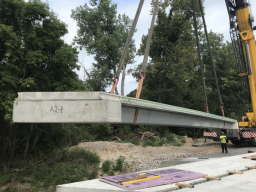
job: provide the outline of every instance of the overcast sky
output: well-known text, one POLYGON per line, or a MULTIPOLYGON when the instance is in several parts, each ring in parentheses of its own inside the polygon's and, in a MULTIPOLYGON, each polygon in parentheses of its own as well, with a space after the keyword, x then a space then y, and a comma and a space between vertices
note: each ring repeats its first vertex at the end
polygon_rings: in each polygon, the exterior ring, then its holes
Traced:
MULTIPOLYGON (((205 0, 204 4, 206 16, 206 20, 208 31, 212 30, 214 32, 221 33, 224 35, 224 39, 230 41, 229 30, 229 22, 228 15, 226 7, 225 0, 205 0)), ((69 44, 71 44, 78 28, 77 29, 76 22, 70 17, 71 13, 71 10, 79 6, 89 2, 89 0, 48 0, 50 7, 54 12, 58 14, 60 20, 64 22, 68 25, 68 29, 69 33, 63 39, 69 44)), ((147 34, 148 28, 150 27, 151 17, 149 12, 151 8, 150 4, 151 0, 145 0, 144 4, 137 26, 137 31, 134 36, 135 41, 137 49, 138 49, 141 42, 141 38, 143 34, 147 34)), ((137 9, 140 0, 113 0, 111 1, 117 4, 118 13, 122 14, 124 13, 133 19, 137 9)), ((137 81, 130 76, 127 76, 125 83, 125 94, 129 93, 133 90, 137 88, 137 81)), ((79 60, 85 64, 89 70, 93 61, 93 56, 89 56, 85 51, 81 51, 79 55, 79 60)), ((256 17, 256 3, 251 0, 252 7, 252 12, 256 17)), ((135 66, 141 63, 143 58, 137 56, 135 66)), ((80 78, 84 77, 82 71, 78 72, 80 78)), ((119 93, 120 91, 120 82, 119 84, 119 93)))

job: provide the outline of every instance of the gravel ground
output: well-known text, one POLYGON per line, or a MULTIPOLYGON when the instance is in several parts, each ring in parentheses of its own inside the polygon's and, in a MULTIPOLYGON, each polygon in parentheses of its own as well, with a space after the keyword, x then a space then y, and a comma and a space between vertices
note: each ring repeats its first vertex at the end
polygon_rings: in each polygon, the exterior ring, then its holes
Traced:
POLYGON ((226 153, 222 154, 222 150, 220 145, 219 148, 219 152, 208 154, 206 154, 198 156, 198 157, 203 158, 219 158, 229 156, 233 156, 243 154, 247 154, 248 152, 248 150, 256 150, 256 147, 251 147, 247 145, 237 146, 236 146, 232 144, 227 144, 228 153, 226 153))
POLYGON ((130 172, 141 171, 160 168, 162 167, 192 162, 190 161, 183 161, 192 157, 193 161, 196 161, 197 158, 205 159, 210 158, 218 158, 248 153, 248 150, 256 149, 255 147, 249 147, 245 145, 239 146, 235 146, 232 144, 228 144, 228 153, 222 154, 221 147, 219 142, 215 142, 208 140, 206 145, 203 146, 204 142, 204 139, 198 140, 196 143, 200 146, 196 147, 191 146, 195 143, 191 138, 186 138, 186 145, 179 147, 170 146, 154 147, 147 147, 137 146, 130 143, 102 142, 104 141, 96 142, 91 142, 79 143, 77 147, 86 149, 90 151, 95 152, 100 156, 102 162, 109 160, 114 161, 121 156, 125 157, 125 164, 128 166, 126 172, 130 172))

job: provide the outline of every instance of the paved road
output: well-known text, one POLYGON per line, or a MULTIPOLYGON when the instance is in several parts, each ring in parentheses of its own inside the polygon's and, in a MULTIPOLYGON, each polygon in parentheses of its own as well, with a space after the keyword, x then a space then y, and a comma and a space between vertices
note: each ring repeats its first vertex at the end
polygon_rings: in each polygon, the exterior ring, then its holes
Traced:
POLYGON ((248 152, 248 150, 256 150, 256 147, 251 147, 247 145, 236 146, 232 144, 228 144, 228 153, 226 153, 222 154, 221 145, 220 148, 220 152, 211 154, 201 155, 203 156, 197 156, 200 158, 219 158, 223 157, 232 156, 243 154, 247 154, 248 152))
POLYGON ((193 156, 186 158, 170 160, 163 161, 160 163, 160 167, 167 167, 172 166, 189 163, 199 161, 216 158, 228 157, 233 156, 245 154, 249 154, 248 151, 251 150, 256 150, 256 147, 251 147, 247 145, 236 146, 232 144, 228 144, 228 153, 226 153, 222 154, 222 150, 220 145, 219 144, 220 150, 220 152, 209 154, 202 155, 198 156, 193 156))

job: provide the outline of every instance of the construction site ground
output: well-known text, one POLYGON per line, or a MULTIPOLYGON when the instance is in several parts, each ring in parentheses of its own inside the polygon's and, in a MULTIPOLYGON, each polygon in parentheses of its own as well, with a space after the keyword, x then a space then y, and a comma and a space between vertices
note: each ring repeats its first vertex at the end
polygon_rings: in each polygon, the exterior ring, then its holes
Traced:
MULTIPOLYGON (((175 166, 184 165, 188 165, 188 167, 194 163, 199 162, 197 163, 203 162, 208 159, 212 160, 216 159, 218 162, 221 157, 227 158, 226 157, 234 156, 242 154, 248 154, 249 149, 252 151, 256 149, 255 147, 250 147, 247 145, 235 146, 229 142, 228 147, 229 152, 222 154, 220 145, 219 141, 216 142, 209 139, 208 138, 205 144, 203 138, 194 141, 190 138, 186 138, 186 143, 182 146, 167 146, 155 147, 147 146, 149 147, 144 147, 140 145, 134 145, 130 143, 120 143, 112 141, 110 142, 105 141, 87 142, 80 143, 76 146, 74 146, 71 148, 77 147, 82 148, 89 151, 96 152, 100 157, 102 163, 106 160, 115 161, 121 156, 125 157, 125 161, 124 165, 127 165, 123 171, 114 174, 120 174, 150 170, 175 166)), ((0 187, 0 191, 4 189, 9 186, 19 189, 18 191, 30 191, 31 185, 27 183, 17 183, 13 182, 9 185, 0 187)), ((93 180, 92 183, 88 181, 90 183, 83 183, 87 186, 92 186, 100 184, 97 180, 93 180)), ((70 188, 65 188, 64 186, 65 190, 69 191, 70 188)), ((84 186, 80 189, 84 192, 84 186)), ((101 191, 102 187, 98 190, 101 191)), ((184 168, 182 167, 176 167, 179 168, 184 168)), ((105 174, 102 176, 106 176, 105 174)))
POLYGON ((228 142, 228 153, 222 154, 221 150, 220 143, 215 141, 209 140, 205 143, 203 138, 199 139, 195 141, 193 139, 186 137, 186 143, 182 146, 178 147, 176 146, 169 146, 169 145, 158 147, 144 147, 140 145, 136 145, 129 143, 107 142, 104 141, 79 143, 77 147, 81 148, 97 153, 100 157, 102 163, 106 160, 114 161, 121 156, 125 157, 125 163, 131 168, 124 172, 140 171, 170 166, 180 164, 191 162, 195 161, 199 159, 212 158, 216 158, 228 156, 231 156, 248 153, 248 149, 249 150, 255 149, 246 145, 236 146, 228 142))
MULTIPOLYGON (((211 177, 221 178, 221 181, 209 180, 205 178, 196 179, 194 180, 184 181, 180 184, 190 185, 195 187, 193 189, 187 188, 181 189, 174 183, 142 189, 141 189, 135 191, 148 192, 167 192, 175 190, 182 192, 198 192, 211 191, 213 192, 217 191, 234 192, 238 191, 247 192, 251 192, 255 191, 256 184, 255 181, 256 174, 255 165, 256 165, 255 160, 246 158, 243 157, 248 157, 248 154, 244 154, 242 155, 228 156, 224 156, 220 158, 215 158, 204 160, 200 162, 196 162, 173 166, 168 168, 172 168, 203 173, 211 177), (250 166, 250 169, 246 168, 250 166)), ((97 179, 89 181, 85 181, 57 186, 57 192, 79 192, 83 191, 90 192, 110 192, 114 191, 116 192, 120 191, 121 192, 126 190, 117 187, 100 181, 97 179)), ((256 153, 249 154, 255 156, 256 153)))

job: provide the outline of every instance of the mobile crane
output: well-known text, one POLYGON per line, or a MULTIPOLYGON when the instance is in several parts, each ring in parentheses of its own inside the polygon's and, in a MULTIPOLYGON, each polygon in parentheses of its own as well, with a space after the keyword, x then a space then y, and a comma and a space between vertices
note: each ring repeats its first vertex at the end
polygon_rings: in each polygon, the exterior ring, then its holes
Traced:
MULTIPOLYGON (((225 0, 226 2, 230 23, 230 33, 234 51, 239 70, 239 75, 241 78, 242 85, 245 92, 250 98, 252 106, 252 112, 248 112, 245 116, 242 117, 242 121, 239 124, 239 128, 237 133, 232 132, 227 129, 227 135, 231 140, 233 144, 237 145, 241 144, 244 140, 248 141, 254 146, 256 146, 256 87, 256 54, 255 37, 252 30, 256 30, 256 26, 253 26, 254 18, 250 10, 250 4, 249 0, 225 0)), ((217 131, 217 135, 220 136, 220 131, 217 131)))
MULTIPOLYGON (((230 33, 236 59, 239 69, 239 75, 242 80, 243 89, 250 97, 252 105, 252 111, 243 116, 241 122, 235 124, 235 128, 219 130, 213 134, 215 138, 221 135, 221 131, 226 131, 228 139, 230 139, 233 144, 238 145, 245 141, 249 141, 254 146, 256 146, 256 87, 256 53, 255 38, 253 32, 256 28, 253 24, 254 19, 251 13, 249 0, 225 0, 229 16, 230 24, 230 33)), ((140 0, 140 2, 136 16, 128 39, 126 43, 126 48, 124 52, 119 66, 120 68, 117 76, 114 80, 114 84, 111 91, 112 94, 118 81, 119 75, 122 68, 122 64, 129 46, 130 41, 135 30, 136 25, 144 0, 140 0)), ((27 119, 15 119, 14 122, 23 122, 32 123, 38 122, 40 123, 45 122, 49 123, 48 117, 52 117, 52 115, 44 115, 44 119, 38 118, 33 118, 31 114, 27 119)), ((20 111, 19 111, 17 102, 15 102, 13 113, 15 117, 20 117, 20 111)), ((133 124, 136 123, 138 115, 138 106, 135 112, 133 124)), ((32 102, 28 101, 33 115, 34 114, 35 108, 32 102)), ((51 98, 55 98, 60 93, 52 93, 51 98)), ((157 6, 157 0, 156 2, 153 16, 154 15, 156 14, 157 6)), ((47 100, 41 104, 47 106, 49 101, 47 100)), ((42 111, 40 106, 37 102, 38 111, 42 111)), ((27 93, 27 98, 31 99, 30 93, 27 93)), ((24 106, 25 106, 29 109, 25 99, 24 106)), ((154 16, 153 18, 151 28, 153 28, 154 20, 154 16)), ((77 122, 84 122, 82 121, 76 117, 77 122)), ((38 99, 39 98, 40 102, 42 98, 39 93, 38 99)), ((20 110, 24 110, 21 104, 20 105, 20 110)), ((58 120, 57 122, 62 123, 64 118, 62 118, 62 121, 58 120)), ((145 74, 142 74, 143 78, 145 78, 145 74)), ((21 103, 23 98, 18 101, 21 103)), ((50 112, 54 112, 53 111, 50 107, 50 112)), ((70 122, 76 122, 74 119, 70 122)), ((142 85, 140 83, 140 91, 142 85)), ((58 112, 56 107, 56 109, 56 115, 58 112)), ((48 110, 46 110, 46 114, 48 114, 48 110)), ((94 121, 91 123, 95 123, 98 121, 94 121)), ((225 121, 223 128, 225 128, 225 121)), ((85 106, 88 106, 87 102, 85 106)), ((27 112, 25 116, 28 116, 27 112)), ((107 121, 108 124, 111 121, 107 121)), ((150 43, 150 38, 148 42, 150 43)), ((145 60, 147 63, 147 58, 145 60)), ((94 119, 98 119, 98 117, 94 119)))

